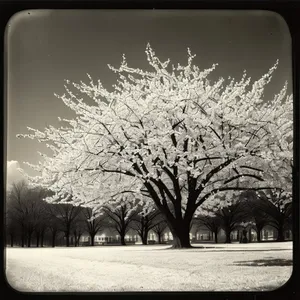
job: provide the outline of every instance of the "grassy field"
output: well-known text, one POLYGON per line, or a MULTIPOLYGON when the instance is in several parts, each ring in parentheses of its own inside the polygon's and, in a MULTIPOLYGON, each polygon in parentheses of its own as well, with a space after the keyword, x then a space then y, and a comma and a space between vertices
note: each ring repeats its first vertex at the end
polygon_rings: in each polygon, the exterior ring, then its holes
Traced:
POLYGON ((67 292, 136 291, 245 291, 272 290, 284 284, 292 274, 292 242, 282 243, 240 244, 212 244, 194 245, 198 248, 178 250, 159 245, 111 246, 68 248, 63 247, 51 248, 6 248, 6 272, 7 280, 12 287, 19 291, 33 292, 54 291, 67 292))

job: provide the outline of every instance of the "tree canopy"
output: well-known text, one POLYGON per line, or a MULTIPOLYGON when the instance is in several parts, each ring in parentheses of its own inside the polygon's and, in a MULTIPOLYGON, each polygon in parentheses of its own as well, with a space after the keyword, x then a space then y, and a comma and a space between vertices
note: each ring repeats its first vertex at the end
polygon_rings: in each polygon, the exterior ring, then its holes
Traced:
POLYGON ((32 133, 18 136, 36 139, 47 144, 53 153, 50 157, 41 153, 42 159, 38 165, 30 165, 42 175, 30 179, 32 183, 42 184, 54 192, 54 196, 48 198, 49 202, 56 201, 65 202, 72 194, 72 204, 90 207, 99 214, 103 206, 121 199, 139 199, 144 207, 155 205, 165 216, 174 237, 183 228, 188 227, 196 210, 208 199, 221 192, 236 190, 277 188, 278 184, 276 175, 286 171, 291 173, 292 149, 292 96, 287 94, 287 83, 272 100, 264 99, 263 94, 265 86, 270 82, 273 73, 277 67, 278 61, 258 80, 251 83, 251 78, 244 73, 240 80, 222 78, 212 83, 208 78, 218 64, 204 71, 193 64, 193 56, 188 48, 188 60, 186 66, 170 65, 170 60, 161 62, 149 44, 146 49, 147 59, 152 71, 129 67, 124 55, 120 68, 108 67, 119 76, 112 92, 105 89, 99 79, 96 83, 89 75, 90 83, 73 83, 66 81, 66 93, 58 97, 78 116, 72 120, 61 119, 68 127, 55 128, 49 125, 44 131, 28 128, 32 133), (94 101, 94 106, 84 102, 86 95, 94 101))

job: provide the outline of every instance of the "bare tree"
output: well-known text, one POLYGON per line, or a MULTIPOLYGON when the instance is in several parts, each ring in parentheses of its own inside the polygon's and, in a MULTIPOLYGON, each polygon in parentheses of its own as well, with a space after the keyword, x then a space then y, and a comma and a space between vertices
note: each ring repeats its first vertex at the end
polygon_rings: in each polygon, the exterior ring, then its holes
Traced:
POLYGON ((240 201, 237 202, 229 206, 221 208, 217 211, 215 213, 216 217, 220 220, 221 224, 221 227, 224 229, 226 237, 225 243, 231 243, 231 232, 240 226, 238 224, 249 219, 249 215, 247 211, 245 209, 245 204, 240 201))
POLYGON ((245 207, 249 214, 250 220, 252 217, 254 223, 252 227, 256 232, 257 236, 257 241, 260 242, 261 240, 261 232, 264 227, 269 224, 270 224, 270 217, 267 212, 262 209, 261 208, 261 201, 257 196, 256 192, 252 191, 246 191, 241 195, 241 199, 246 203, 246 207, 245 207))
MULTIPOLYGON (((72 231, 72 227, 76 222, 76 220, 81 212, 81 207, 79 206, 74 206, 70 204, 55 204, 51 206, 51 213, 54 218, 56 218, 57 223, 58 222, 59 226, 64 233, 66 241, 66 246, 69 247, 70 245, 70 238, 72 231)), ((53 234, 53 229, 52 232, 53 234)))
POLYGON ((282 190, 270 190, 272 191, 256 193, 259 201, 255 201, 255 209, 259 211, 268 217, 268 224, 272 226, 276 229, 278 234, 277 237, 277 241, 284 241, 284 230, 289 228, 291 223, 292 213, 292 202, 291 198, 292 198, 291 194, 286 193, 282 190))
POLYGON ((52 215, 51 213, 52 209, 51 208, 48 220, 48 227, 51 233, 51 241, 52 247, 55 247, 56 245, 56 238, 58 233, 60 232, 61 228, 60 224, 57 221, 57 217, 52 215))
POLYGON ((36 225, 34 230, 36 237, 36 246, 39 247, 39 246, 43 247, 44 243, 44 238, 45 234, 49 227, 49 223, 50 219, 49 210, 48 206, 51 205, 41 200, 45 195, 48 191, 44 191, 44 195, 42 194, 43 192, 41 191, 41 197, 39 205, 40 206, 38 211, 39 213, 36 219, 36 225))
POLYGON ((129 226, 133 220, 133 218, 135 214, 135 212, 130 204, 131 203, 123 203, 114 208, 111 206, 105 206, 103 209, 106 215, 109 219, 111 223, 113 228, 117 231, 120 236, 121 241, 121 245, 126 245, 125 238, 126 233, 128 232, 130 228, 129 226))
POLYGON ((26 201, 25 210, 26 220, 25 227, 26 225, 27 239, 27 246, 30 247, 33 234, 37 228, 38 227, 45 227, 45 224, 42 225, 42 215, 44 211, 44 204, 43 199, 45 195, 43 190, 39 188, 34 188, 36 189, 30 189, 28 194, 28 198, 26 201))
POLYGON ((38 226, 41 226, 42 219, 42 215, 44 211, 44 204, 43 199, 45 195, 45 190, 41 188, 29 188, 26 183, 23 181, 18 183, 14 183, 8 195, 7 200, 8 214, 10 217, 10 221, 14 223, 19 227, 21 238, 21 246, 24 247, 26 239, 27 243, 27 248, 31 246, 32 237, 34 233, 38 226))
POLYGON ((221 218, 217 217, 219 216, 200 215, 197 219, 198 224, 197 229, 199 229, 203 226, 204 226, 209 230, 211 231, 214 236, 215 243, 218 243, 218 234, 221 228, 221 218))
POLYGON ((48 228, 48 225, 46 220, 42 220, 36 224, 34 232, 35 232, 36 238, 36 246, 39 247, 39 246, 43 247, 44 243, 44 237, 46 232, 48 228))
POLYGON ((85 230, 85 226, 84 221, 83 219, 77 219, 75 223, 73 224, 72 228, 74 239, 74 243, 75 247, 79 246, 80 237, 81 237, 85 230))
POLYGON ((157 235, 158 239, 158 243, 161 244, 162 242, 162 238, 163 234, 167 228, 168 226, 166 221, 162 219, 161 218, 160 222, 157 223, 152 229, 153 232, 157 235))
POLYGON ((83 211, 83 213, 85 217, 85 227, 90 236, 91 240, 91 246, 94 246, 94 240, 97 233, 103 229, 104 221, 104 219, 100 217, 96 217, 94 212, 93 212, 91 208, 85 208, 83 211))
POLYGON ((17 224, 13 214, 8 211, 5 214, 5 226, 6 232, 5 239, 5 244, 8 244, 8 236, 10 240, 10 246, 13 247, 15 243, 18 232, 18 224, 17 224))
POLYGON ((159 210, 155 210, 151 212, 146 214, 141 211, 140 213, 136 213, 134 217, 133 216, 133 221, 131 227, 131 228, 135 230, 141 238, 143 245, 147 245, 148 241, 147 242, 148 238, 149 231, 153 229, 157 224, 161 222, 162 221, 157 218, 160 214, 159 210))
POLYGON ((20 182, 12 184, 12 187, 8 193, 7 198, 6 204, 7 212, 7 217, 9 221, 10 219, 11 224, 15 224, 20 235, 21 241, 21 247, 25 247, 26 237, 26 218, 25 211, 26 199, 28 191, 27 185, 24 180, 20 182))

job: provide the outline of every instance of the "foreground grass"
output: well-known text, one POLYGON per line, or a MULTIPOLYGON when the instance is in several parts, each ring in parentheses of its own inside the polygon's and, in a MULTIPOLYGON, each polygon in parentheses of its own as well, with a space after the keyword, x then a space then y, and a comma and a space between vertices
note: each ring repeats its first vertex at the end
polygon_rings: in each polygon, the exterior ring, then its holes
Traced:
POLYGON ((113 246, 69 248, 28 248, 6 248, 6 274, 9 284, 16 290, 28 292, 42 292, 47 291, 64 292, 139 291, 207 291, 270 290, 278 288, 288 280, 292 272, 292 242, 279 243, 216 245, 194 245, 205 247, 181 250, 171 249, 167 246, 129 246, 123 247, 113 246))

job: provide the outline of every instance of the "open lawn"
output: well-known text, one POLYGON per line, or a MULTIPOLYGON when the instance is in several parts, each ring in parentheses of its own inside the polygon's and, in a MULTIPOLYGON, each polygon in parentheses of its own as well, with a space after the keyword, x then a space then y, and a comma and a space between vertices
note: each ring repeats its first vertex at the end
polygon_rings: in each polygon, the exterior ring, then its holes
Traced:
POLYGON ((290 278, 292 271, 292 242, 282 242, 284 243, 220 244, 202 244, 193 245, 197 248, 179 250, 175 249, 169 249, 170 245, 105 246, 70 248, 63 247, 51 248, 6 248, 6 274, 9 284, 15 289, 28 292, 59 291, 85 292, 90 291, 96 292, 109 291, 223 291, 244 290, 251 291, 276 289, 282 285, 290 278))

